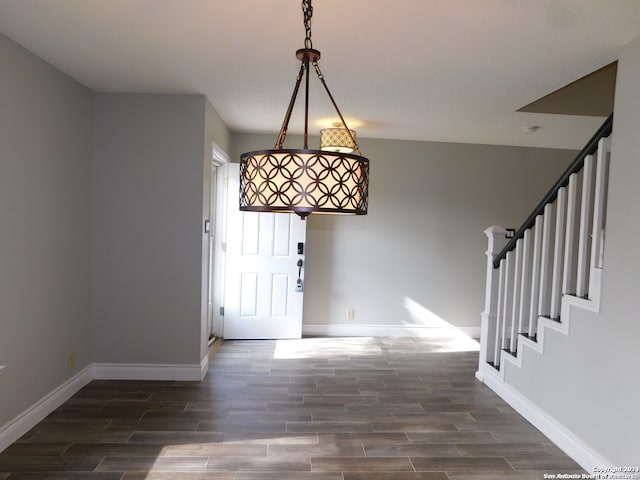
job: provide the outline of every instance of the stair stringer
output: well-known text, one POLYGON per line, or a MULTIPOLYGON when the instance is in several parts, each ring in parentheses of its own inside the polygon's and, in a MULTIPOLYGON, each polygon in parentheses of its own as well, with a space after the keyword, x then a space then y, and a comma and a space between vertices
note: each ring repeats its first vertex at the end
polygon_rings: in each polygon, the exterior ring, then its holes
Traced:
POLYGON ((519 368, 523 367, 522 352, 526 347, 541 355, 545 353, 545 333, 550 330, 570 337, 571 327, 571 313, 574 308, 578 308, 600 314, 601 284, 602 269, 591 268, 589 279, 590 283, 589 292, 590 298, 586 299, 571 295, 563 295, 561 306, 561 322, 544 317, 539 317, 537 342, 518 334, 517 352, 515 356, 506 351, 501 351, 501 366, 499 370, 492 368, 486 368, 481 378, 477 377, 551 440, 583 468, 590 473, 595 468, 613 468, 614 464, 604 458, 578 437, 505 381, 505 374, 504 361, 519 368))
MULTIPOLYGON (((538 329, 536 341, 522 335, 517 336, 517 346, 515 355, 503 350, 500 358, 502 366, 506 361, 522 369, 522 352, 525 346, 541 355, 544 355, 545 345, 545 334, 548 329, 570 337, 571 313, 574 307, 579 308, 596 313, 600 313, 601 281, 602 269, 596 268, 591 268, 589 277, 590 285, 589 291, 590 297, 587 299, 565 294, 562 298, 561 308, 560 321, 553 320, 542 316, 538 317, 538 329)), ((504 383, 505 369, 501 367, 499 371, 501 379, 504 383)))

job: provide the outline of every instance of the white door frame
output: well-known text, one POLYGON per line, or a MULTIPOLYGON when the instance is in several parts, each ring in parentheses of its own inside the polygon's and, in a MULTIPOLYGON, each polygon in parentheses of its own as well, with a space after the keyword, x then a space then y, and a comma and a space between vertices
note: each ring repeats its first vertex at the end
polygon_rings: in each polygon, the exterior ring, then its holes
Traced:
POLYGON ((208 306, 207 318, 209 335, 221 336, 223 331, 223 311, 226 233, 227 190, 228 182, 228 165, 230 160, 227 154, 214 142, 212 150, 211 169, 210 204, 210 222, 209 247, 208 294, 207 302, 208 306))

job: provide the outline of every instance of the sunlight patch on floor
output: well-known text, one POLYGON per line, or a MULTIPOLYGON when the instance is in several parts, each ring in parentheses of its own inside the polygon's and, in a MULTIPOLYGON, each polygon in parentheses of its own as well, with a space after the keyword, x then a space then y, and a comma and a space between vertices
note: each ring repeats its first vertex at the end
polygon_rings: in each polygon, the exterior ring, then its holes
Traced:
POLYGON ((454 327, 445 329, 426 329, 425 335, 421 335, 421 338, 429 338, 430 351, 443 353, 450 352, 480 351, 480 345, 478 341, 470 337, 454 327))
MULTIPOLYGON (((320 337, 318 338, 307 338, 296 340, 277 340, 273 358, 282 360, 293 359, 316 359, 320 358, 333 359, 382 355, 385 344, 385 337, 320 337)), ((425 328, 413 333, 413 337, 407 337, 406 341, 411 344, 420 343, 425 353, 441 353, 479 351, 479 343, 462 332, 454 328, 425 328)))
POLYGON ((329 358, 353 356, 366 356, 379 355, 382 351, 380 346, 376 339, 369 337, 322 337, 320 338, 308 338, 292 340, 278 340, 274 354, 274 359, 329 358))

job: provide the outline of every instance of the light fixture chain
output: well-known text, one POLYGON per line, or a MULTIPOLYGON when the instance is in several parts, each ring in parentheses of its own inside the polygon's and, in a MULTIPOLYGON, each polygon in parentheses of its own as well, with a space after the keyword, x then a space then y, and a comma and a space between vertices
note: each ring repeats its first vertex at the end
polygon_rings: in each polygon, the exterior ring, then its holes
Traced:
POLYGON ((311 0, 302 0, 302 8, 304 20, 305 34, 305 47, 309 49, 313 48, 312 43, 311 34, 311 21, 313 13, 313 8, 311 4, 311 0))
POLYGON ((317 76, 321 81, 324 80, 324 76, 320 69, 319 64, 317 60, 313 60, 312 64, 316 72, 317 76))

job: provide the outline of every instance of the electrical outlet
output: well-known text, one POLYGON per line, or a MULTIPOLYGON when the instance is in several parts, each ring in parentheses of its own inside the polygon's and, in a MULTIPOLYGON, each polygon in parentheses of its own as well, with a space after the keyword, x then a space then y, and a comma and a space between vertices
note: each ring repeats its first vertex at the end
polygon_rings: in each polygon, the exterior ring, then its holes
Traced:
POLYGON ((355 317, 355 313, 353 308, 348 308, 346 314, 347 320, 354 320, 355 317))
POLYGON ((72 352, 68 355, 67 360, 67 365, 68 369, 73 369, 73 368, 75 364, 75 356, 74 352, 72 352))

